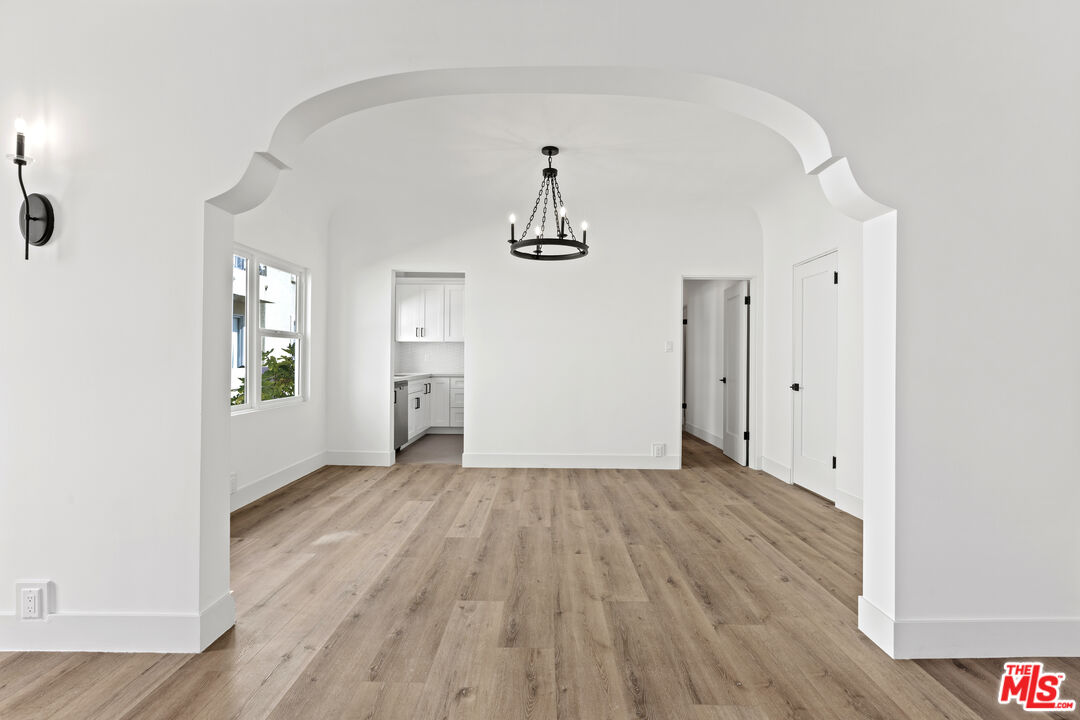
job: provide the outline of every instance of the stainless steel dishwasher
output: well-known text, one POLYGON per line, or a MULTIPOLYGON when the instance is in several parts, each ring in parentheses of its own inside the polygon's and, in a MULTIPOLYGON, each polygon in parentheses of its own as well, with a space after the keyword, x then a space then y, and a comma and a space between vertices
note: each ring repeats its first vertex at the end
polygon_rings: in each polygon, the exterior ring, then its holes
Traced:
POLYGON ((395 450, 400 449, 408 440, 408 381, 395 381, 394 386, 394 446, 395 450))

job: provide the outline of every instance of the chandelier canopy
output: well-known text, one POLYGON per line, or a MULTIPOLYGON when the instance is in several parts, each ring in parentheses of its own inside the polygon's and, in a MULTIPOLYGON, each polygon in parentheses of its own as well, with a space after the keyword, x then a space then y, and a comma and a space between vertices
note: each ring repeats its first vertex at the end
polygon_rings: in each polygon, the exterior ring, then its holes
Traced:
POLYGON ((548 166, 542 170, 542 182, 533 208, 520 239, 516 239, 515 230, 516 217, 510 214, 510 253, 516 257, 531 260, 553 261, 578 259, 587 256, 589 249, 586 241, 587 223, 581 223, 582 239, 578 240, 570 223, 557 178, 558 170, 552 166, 552 157, 559 153, 559 147, 545 145, 540 152, 548 158, 548 166), (549 199, 550 197, 552 221, 556 228, 553 237, 545 236, 549 199), (528 235, 531 227, 535 236, 528 235), (537 221, 538 210, 541 215, 537 221))

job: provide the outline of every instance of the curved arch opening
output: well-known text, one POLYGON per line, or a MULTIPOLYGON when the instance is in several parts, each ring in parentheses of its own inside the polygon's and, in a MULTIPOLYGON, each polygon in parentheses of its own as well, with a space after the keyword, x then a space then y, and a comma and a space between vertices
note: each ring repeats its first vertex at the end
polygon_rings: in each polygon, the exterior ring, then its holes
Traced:
MULTIPOLYGON (((895 457, 895 365, 896 211, 869 198, 857 185, 846 158, 834 156, 823 128, 801 109, 765 92, 716 77, 654 70, 618 68, 478 68, 412 72, 359 81, 322 93, 297 105, 280 120, 265 151, 255 152, 237 185, 206 202, 204 249, 204 352, 201 539, 203 564, 201 581, 204 597, 217 597, 209 588, 228 587, 230 501, 219 480, 228 476, 230 424, 227 367, 204 359, 229 355, 229 338, 218 319, 226 312, 228 279, 222 272, 235 241, 234 217, 260 206, 270 197, 281 174, 300 162, 304 141, 333 122, 364 111, 409 101, 458 96, 540 94, 645 98, 698 105, 746 118, 778 134, 793 148, 804 173, 816 178, 826 199, 837 211, 861 224, 860 287, 862 393, 858 459, 863 492, 861 508, 845 508, 863 517, 863 596, 860 600, 860 627, 891 654, 892 648, 879 616, 893 617, 895 457)), ((751 444, 751 465, 760 467, 762 450, 751 444)), ((751 371, 751 392, 760 394, 760 372, 751 371)), ((753 424, 755 437, 760 437, 760 424, 753 424)), ((220 634, 228 625, 208 632, 220 634)))

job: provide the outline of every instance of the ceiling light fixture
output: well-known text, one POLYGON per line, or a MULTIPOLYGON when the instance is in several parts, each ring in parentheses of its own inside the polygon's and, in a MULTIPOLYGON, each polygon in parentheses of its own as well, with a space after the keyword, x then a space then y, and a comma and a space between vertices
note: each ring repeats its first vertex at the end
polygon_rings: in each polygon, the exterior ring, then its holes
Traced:
POLYGON ((558 171, 552 165, 552 157, 559 153, 559 147, 545 145, 540 152, 548 158, 548 166, 543 169, 543 179, 532 212, 519 240, 515 236, 516 217, 510 214, 510 254, 516 257, 532 260, 552 261, 577 259, 586 256, 589 250, 586 240, 587 223, 581 223, 582 237, 579 242, 569 221, 557 179, 558 171), (551 202, 552 219, 557 225, 555 237, 545 237, 549 197, 551 202), (549 253, 544 252, 545 247, 569 248, 568 251, 549 253), (534 226, 538 209, 542 211, 539 222, 534 226), (529 238, 528 233, 532 226, 536 237, 529 238))
POLYGON ((24 200, 20 208, 19 217, 20 229, 25 239, 25 259, 29 260, 29 245, 41 246, 47 243, 52 236, 54 225, 54 213, 52 204, 45 196, 37 193, 27 194, 23 178, 23 168, 32 162, 32 158, 26 155, 26 126, 22 118, 18 118, 15 123, 16 135, 16 154, 7 156, 18 167, 18 179, 24 200))

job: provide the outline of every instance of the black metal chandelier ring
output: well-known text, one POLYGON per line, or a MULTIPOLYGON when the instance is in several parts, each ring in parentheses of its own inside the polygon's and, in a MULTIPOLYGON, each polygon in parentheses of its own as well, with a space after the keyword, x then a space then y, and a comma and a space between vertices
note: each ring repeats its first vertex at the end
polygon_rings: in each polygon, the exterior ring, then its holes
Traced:
POLYGON ((515 241, 511 245, 511 256, 532 260, 555 261, 577 259, 588 254, 589 250, 588 245, 580 241, 557 238, 538 238, 515 241), (527 252, 520 252, 525 248, 541 248, 550 245, 576 248, 579 253, 537 254, 534 249, 527 252))
POLYGON ((549 261, 571 260, 585 257, 589 252, 587 241, 587 223, 581 223, 582 236, 578 241, 568 217, 558 180, 558 170, 552 166, 552 158, 559 153, 559 148, 545 145, 540 152, 549 159, 546 167, 542 169, 542 181, 531 213, 520 238, 516 234, 516 216, 510 215, 510 237, 508 241, 511 255, 523 259, 549 261), (552 220, 556 227, 555 237, 545 237, 549 198, 551 204, 552 220), (544 253, 545 247, 570 248, 569 252, 553 253, 544 253), (530 228, 534 229, 535 237, 529 235, 530 228))

